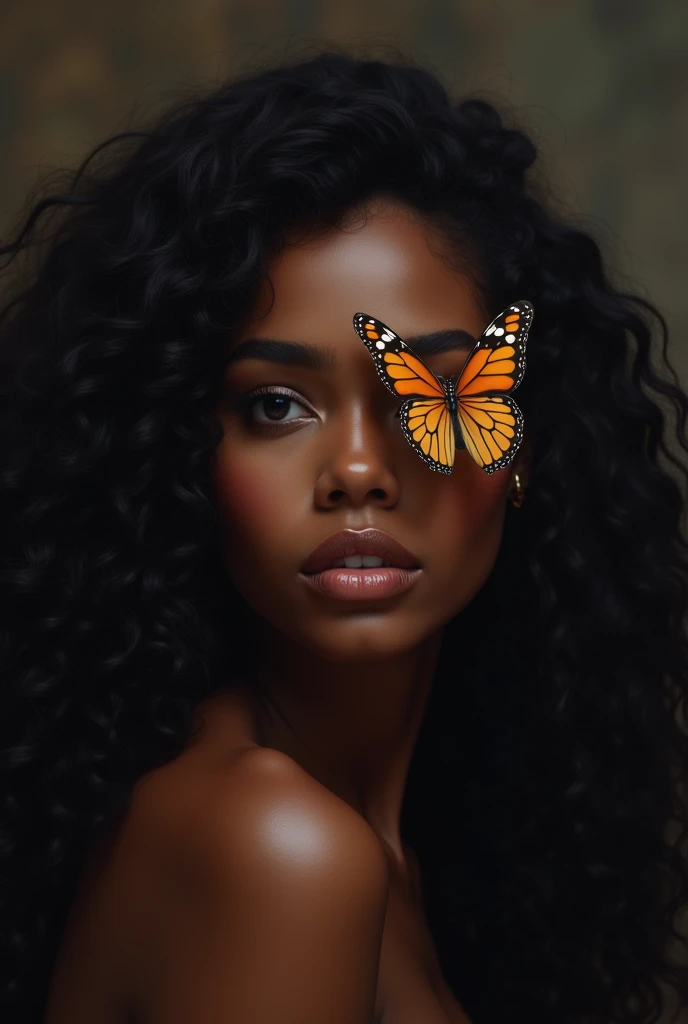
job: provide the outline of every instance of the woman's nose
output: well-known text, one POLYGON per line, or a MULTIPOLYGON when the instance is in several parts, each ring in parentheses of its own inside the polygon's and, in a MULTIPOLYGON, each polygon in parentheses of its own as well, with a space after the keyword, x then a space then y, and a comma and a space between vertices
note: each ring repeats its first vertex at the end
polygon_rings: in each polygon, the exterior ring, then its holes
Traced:
MULTIPOLYGON (((351 406, 327 439, 328 454, 316 485, 316 502, 323 507, 349 503, 357 507, 371 501, 384 507, 392 507, 399 499, 399 480, 392 461, 392 453, 396 446, 392 443, 390 427, 379 412, 364 409, 359 403, 351 406)), ((400 436, 401 431, 396 420, 400 436)))

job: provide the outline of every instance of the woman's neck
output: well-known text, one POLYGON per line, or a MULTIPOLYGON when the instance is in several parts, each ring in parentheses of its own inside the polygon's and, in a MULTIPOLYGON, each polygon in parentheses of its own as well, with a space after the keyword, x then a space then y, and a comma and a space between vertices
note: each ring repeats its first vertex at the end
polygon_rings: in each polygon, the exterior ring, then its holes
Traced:
POLYGON ((264 635, 255 648, 263 654, 244 683, 253 696, 260 744, 286 753, 316 779, 360 813, 395 857, 403 858, 400 830, 400 815, 407 775, 438 660, 442 635, 441 629, 413 650, 385 661, 331 663, 296 645, 282 634, 264 635))

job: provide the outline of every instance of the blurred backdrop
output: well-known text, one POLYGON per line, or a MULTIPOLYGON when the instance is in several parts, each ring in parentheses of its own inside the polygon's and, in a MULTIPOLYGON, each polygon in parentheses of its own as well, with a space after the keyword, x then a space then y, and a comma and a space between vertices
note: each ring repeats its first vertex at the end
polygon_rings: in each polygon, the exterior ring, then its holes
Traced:
POLYGON ((651 299, 667 317, 671 334, 670 355, 688 390, 688 0, 116 0, 0 0, 0 234, 5 242, 19 222, 34 189, 49 172, 77 166, 90 149, 111 134, 139 125, 174 100, 215 84, 222 78, 279 60, 298 59, 330 45, 373 56, 393 56, 395 52, 425 64, 440 75, 455 94, 480 94, 512 111, 539 144, 544 168, 567 214, 600 241, 618 283, 651 299))
POLYGON ((556 190, 571 216, 596 235, 624 283, 652 299, 666 315, 672 333, 671 350, 679 373, 688 387, 688 2, 682 0, 119 0, 5 0, 0 3, 0 233, 6 241, 41 177, 53 170, 77 165, 95 143, 146 118, 177 97, 250 67, 309 54, 329 44, 381 57, 395 49, 435 69, 455 93, 477 92, 509 106, 536 137, 556 190))

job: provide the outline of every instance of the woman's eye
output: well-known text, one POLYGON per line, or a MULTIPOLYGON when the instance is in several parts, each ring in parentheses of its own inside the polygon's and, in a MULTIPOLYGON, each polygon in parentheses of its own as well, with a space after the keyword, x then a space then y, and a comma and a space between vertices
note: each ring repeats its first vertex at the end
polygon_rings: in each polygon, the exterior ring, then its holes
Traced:
POLYGON ((264 389, 257 392, 253 392, 246 396, 244 404, 244 412, 249 423, 260 428, 280 427, 285 424, 289 424, 303 417, 296 415, 289 416, 290 407, 299 406, 305 410, 303 403, 290 393, 276 390, 264 389))

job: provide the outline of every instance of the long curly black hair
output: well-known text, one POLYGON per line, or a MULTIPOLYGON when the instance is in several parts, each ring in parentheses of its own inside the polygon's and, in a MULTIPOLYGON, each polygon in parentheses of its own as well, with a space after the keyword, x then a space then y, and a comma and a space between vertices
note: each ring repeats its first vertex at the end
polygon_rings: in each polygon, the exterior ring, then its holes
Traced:
POLYGON ((41 1022, 52 968, 86 853, 107 825, 126 812, 133 786, 143 774, 178 755, 188 742, 195 705, 223 684, 235 655, 238 598, 222 569, 209 464, 223 434, 217 413, 228 337, 241 325, 258 284, 296 224, 335 224, 354 207, 382 194, 415 209, 444 231, 457 258, 474 269, 487 305, 495 313, 515 299, 528 298, 535 308, 526 375, 518 395, 534 450, 530 484, 523 508, 508 507, 501 550, 487 584, 446 630, 439 667, 411 767, 401 826, 421 863, 428 917, 447 981, 474 1022, 604 1022, 656 1022, 666 990, 688 1003, 688 976, 676 949, 688 893, 685 841, 688 824, 682 781, 688 774, 686 728, 688 563, 684 530, 688 400, 667 357, 667 324, 651 303, 612 286, 595 240, 554 209, 531 172, 538 150, 491 102, 473 96, 455 103, 434 75, 409 61, 361 59, 330 51, 229 81, 210 93, 180 97, 143 130, 122 132, 95 149, 62 189, 32 199, 12 242, 1 247, 5 285, 0 328, 0 580, 1 592, 0 789, 0 1018, 8 1022, 41 1022))

